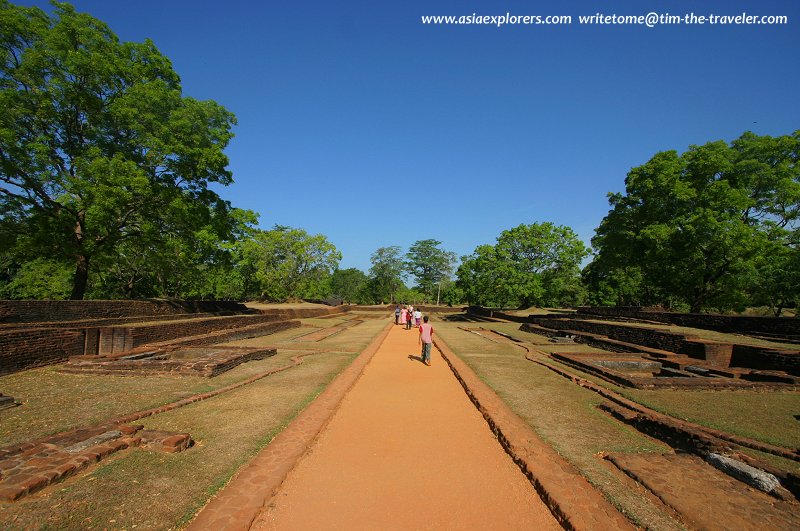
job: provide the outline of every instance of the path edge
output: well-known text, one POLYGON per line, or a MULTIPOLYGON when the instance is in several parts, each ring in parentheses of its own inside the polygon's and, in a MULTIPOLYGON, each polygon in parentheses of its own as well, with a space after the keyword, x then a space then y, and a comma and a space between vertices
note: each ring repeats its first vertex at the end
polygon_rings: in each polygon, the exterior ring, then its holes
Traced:
POLYGON ((391 321, 382 329, 362 352, 341 372, 331 382, 326 388, 253 458, 236 472, 227 485, 217 492, 184 528, 188 531, 198 531, 210 529, 232 531, 248 531, 258 515, 268 504, 290 472, 330 420, 344 397, 362 375, 366 367, 395 324, 391 321))
POLYGON ((463 360, 454 353, 441 337, 435 337, 434 343, 470 399, 487 422, 506 452, 528 478, 541 498, 561 525, 567 530, 604 530, 635 529, 634 525, 597 491, 575 467, 570 464, 549 445, 488 386, 477 375, 463 360))

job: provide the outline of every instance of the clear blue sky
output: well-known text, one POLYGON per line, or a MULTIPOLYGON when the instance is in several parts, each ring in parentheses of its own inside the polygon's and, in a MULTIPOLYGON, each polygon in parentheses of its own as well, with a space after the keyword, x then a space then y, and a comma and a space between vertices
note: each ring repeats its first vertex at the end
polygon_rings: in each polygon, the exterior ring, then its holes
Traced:
MULTIPOLYGON (((380 246, 399 245, 405 249, 416 240, 434 238, 459 255, 470 254, 478 244, 493 243, 501 231, 524 223, 550 221, 572 227, 587 244, 608 209, 607 192, 624 190, 625 174, 657 152, 720 139, 730 141, 747 130, 770 135, 788 134, 800 128, 800 1, 685 1, 648 0, 587 2, 486 1, 344 1, 76 0, 74 6, 108 23, 123 41, 151 38, 181 76, 185 95, 218 101, 237 116, 236 136, 227 149, 235 182, 221 192, 235 206, 259 211, 262 228, 283 224, 326 235, 343 253, 342 267, 370 268, 369 255, 380 246), (661 13, 787 15, 789 25, 591 26, 577 24, 577 16, 594 14, 643 15, 651 11, 661 13), (424 26, 421 15, 505 14, 574 16, 569 26, 424 26)), ((17 1, 47 8, 46 1, 17 1)))

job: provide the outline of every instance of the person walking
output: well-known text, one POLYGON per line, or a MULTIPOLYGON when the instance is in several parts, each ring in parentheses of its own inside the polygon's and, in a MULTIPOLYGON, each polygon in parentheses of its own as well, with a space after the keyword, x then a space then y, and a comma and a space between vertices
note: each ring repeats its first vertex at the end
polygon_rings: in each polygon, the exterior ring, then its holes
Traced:
POLYGON ((422 347, 421 354, 422 360, 427 366, 431 366, 430 358, 432 345, 433 327, 428 322, 429 318, 426 314, 423 319, 424 322, 419 326, 419 342, 422 347))
POLYGON ((395 315, 395 325, 399 324, 399 320, 401 312, 400 305, 397 305, 394 313, 395 315))
POLYGON ((400 312, 400 324, 405 326, 407 322, 408 318, 408 313, 407 308, 403 307, 400 312))
POLYGON ((414 315, 415 325, 418 328, 421 324, 422 312, 418 309, 416 309, 413 314, 414 315))

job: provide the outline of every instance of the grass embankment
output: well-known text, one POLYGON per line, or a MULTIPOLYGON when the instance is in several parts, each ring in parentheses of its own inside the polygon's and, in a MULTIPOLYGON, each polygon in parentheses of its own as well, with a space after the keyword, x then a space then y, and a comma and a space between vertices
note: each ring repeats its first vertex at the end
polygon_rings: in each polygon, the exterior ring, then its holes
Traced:
MULTIPOLYGON (((631 482, 600 457, 606 452, 668 452, 668 447, 640 434, 635 430, 614 420, 597 410, 595 406, 603 400, 600 396, 576 385, 542 366, 525 359, 523 350, 511 344, 492 342, 475 334, 458 329, 459 324, 435 322, 435 330, 460 357, 522 418, 548 443, 575 467, 613 503, 637 524, 652 529, 681 529, 681 525, 657 504, 632 487, 631 482)), ((494 323, 466 323, 468 327, 482 326, 506 332, 513 325, 496 327, 494 323)))
MULTIPOLYGON (((338 374, 375 336, 386 323, 382 319, 359 324, 323 341, 311 343, 295 343, 290 339, 311 329, 296 329, 231 344, 256 346, 277 345, 280 353, 270 359, 245 364, 214 379, 203 379, 172 377, 131 378, 48 374, 52 378, 66 378, 60 384, 72 382, 72 391, 61 394, 48 390, 44 395, 50 407, 60 407, 60 411, 42 413, 48 420, 23 412, 35 405, 44 390, 33 386, 27 404, 15 411, 41 426, 47 426, 58 416, 102 419, 111 411, 115 415, 174 400, 193 393, 223 386, 274 367, 288 364, 296 349, 320 352, 305 358, 301 365, 216 397, 141 420, 146 428, 191 433, 196 446, 177 455, 139 449, 127 450, 115 455, 88 471, 15 503, 0 505, 0 529, 171 529, 185 523, 236 471, 262 448, 338 374), (94 400, 87 399, 86 406, 93 410, 92 415, 80 415, 80 409, 70 402, 81 393, 90 393, 94 400), (95 407, 97 401, 111 403, 111 406, 95 407)), ((0 385, 16 380, 32 380, 28 373, 5 377, 0 385)), ((37 411, 44 412, 47 407, 36 404, 37 411)))

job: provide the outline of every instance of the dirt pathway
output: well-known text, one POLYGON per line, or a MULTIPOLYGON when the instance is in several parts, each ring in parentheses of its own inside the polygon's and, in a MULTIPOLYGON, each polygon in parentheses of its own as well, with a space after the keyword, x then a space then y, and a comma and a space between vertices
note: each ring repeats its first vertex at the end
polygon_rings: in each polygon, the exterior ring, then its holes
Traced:
POLYGON ((505 453, 436 350, 430 368, 420 363, 416 329, 407 331, 398 326, 393 328, 356 384, 345 397, 330 423, 284 483, 270 504, 256 519, 253 529, 469 529, 490 528, 513 529, 561 529, 528 481, 505 453))

